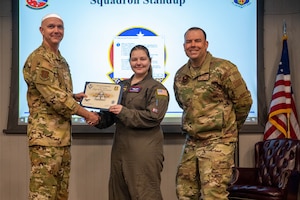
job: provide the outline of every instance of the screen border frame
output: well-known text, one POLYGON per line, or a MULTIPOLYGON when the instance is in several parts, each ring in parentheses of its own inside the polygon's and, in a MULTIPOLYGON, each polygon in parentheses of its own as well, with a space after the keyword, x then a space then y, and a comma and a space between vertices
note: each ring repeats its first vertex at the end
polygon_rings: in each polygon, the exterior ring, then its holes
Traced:
MULTIPOLYGON (((19 0, 12 0, 12 53, 11 60, 12 58, 11 76, 10 91, 9 110, 8 115, 7 128, 3 130, 4 133, 13 134, 23 134, 27 132, 27 125, 19 125, 18 122, 19 96, 19 29, 19 0)), ((263 133, 267 117, 267 108, 265 99, 265 87, 259 87, 259 85, 265 85, 264 70, 263 34, 263 30, 264 22, 263 24, 264 5, 263 1, 257 0, 257 67, 257 91, 258 113, 258 119, 257 124, 244 124, 242 128, 239 132, 242 133, 263 133)), ((90 133, 94 134, 105 133, 114 133, 115 127, 114 125, 108 128, 104 129, 100 129, 86 125, 72 125, 72 134, 83 134, 90 133)), ((161 124, 163 132, 167 134, 172 133, 181 133, 181 123, 169 124, 161 124)))

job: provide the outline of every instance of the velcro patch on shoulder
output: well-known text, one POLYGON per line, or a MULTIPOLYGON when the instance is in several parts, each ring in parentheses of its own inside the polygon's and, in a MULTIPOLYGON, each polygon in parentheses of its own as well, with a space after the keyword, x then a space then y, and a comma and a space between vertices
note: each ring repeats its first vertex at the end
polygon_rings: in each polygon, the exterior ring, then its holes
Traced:
POLYGON ((157 89, 157 91, 156 92, 158 96, 168 96, 168 93, 166 89, 157 89))
POLYGON ((53 84, 53 80, 54 76, 53 72, 47 69, 43 68, 40 68, 36 70, 36 83, 47 84, 47 85, 49 84, 53 84))
POLYGON ((49 80, 50 76, 49 75, 49 71, 45 70, 41 70, 40 77, 40 79, 45 81, 48 80, 49 80))

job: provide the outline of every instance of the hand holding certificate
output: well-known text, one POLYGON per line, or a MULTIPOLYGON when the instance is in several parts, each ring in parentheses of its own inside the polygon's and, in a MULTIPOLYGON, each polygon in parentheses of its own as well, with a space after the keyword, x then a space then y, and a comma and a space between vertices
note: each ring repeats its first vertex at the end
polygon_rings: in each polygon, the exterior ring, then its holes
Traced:
POLYGON ((90 108, 97 108, 107 110, 110 106, 115 105, 119 103, 121 99, 121 86, 117 84, 108 83, 92 82, 86 82, 84 92, 87 96, 87 97, 82 100, 81 103, 82 106, 90 108))

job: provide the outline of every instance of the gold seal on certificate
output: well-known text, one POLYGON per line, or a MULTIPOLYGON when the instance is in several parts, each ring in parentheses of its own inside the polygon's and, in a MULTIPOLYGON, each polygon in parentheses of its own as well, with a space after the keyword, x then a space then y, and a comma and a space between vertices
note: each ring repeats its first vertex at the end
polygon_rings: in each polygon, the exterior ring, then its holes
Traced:
POLYGON ((115 105, 119 103, 121 98, 121 86, 117 84, 110 83, 90 82, 86 82, 84 92, 87 96, 87 97, 82 99, 81 104, 82 106, 90 108, 96 108, 103 109, 107 110, 110 106, 115 105))

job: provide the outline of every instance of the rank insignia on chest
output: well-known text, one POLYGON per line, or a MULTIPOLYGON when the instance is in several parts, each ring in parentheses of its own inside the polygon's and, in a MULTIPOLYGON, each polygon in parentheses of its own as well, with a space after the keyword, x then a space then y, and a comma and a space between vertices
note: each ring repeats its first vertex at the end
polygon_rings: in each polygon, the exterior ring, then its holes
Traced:
POLYGON ((131 88, 130 86, 129 92, 132 93, 139 93, 141 91, 141 87, 137 86, 132 86, 131 88))
POLYGON ((209 74, 205 74, 200 76, 196 79, 199 81, 204 81, 209 80, 209 74))

